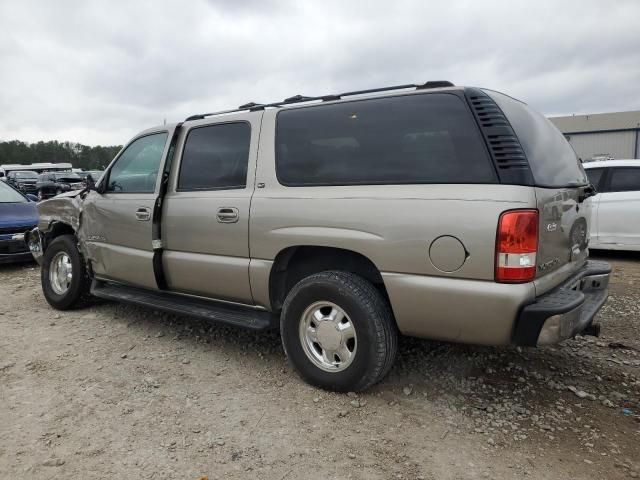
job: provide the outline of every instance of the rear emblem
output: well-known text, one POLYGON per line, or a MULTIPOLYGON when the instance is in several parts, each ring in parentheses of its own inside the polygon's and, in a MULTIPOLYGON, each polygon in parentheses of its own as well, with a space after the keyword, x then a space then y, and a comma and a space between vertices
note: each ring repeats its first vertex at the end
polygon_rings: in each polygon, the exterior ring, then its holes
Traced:
POLYGON ((550 232, 556 231, 557 227, 557 224, 555 223, 549 223, 550 224, 547 224, 546 229, 549 233, 550 232))

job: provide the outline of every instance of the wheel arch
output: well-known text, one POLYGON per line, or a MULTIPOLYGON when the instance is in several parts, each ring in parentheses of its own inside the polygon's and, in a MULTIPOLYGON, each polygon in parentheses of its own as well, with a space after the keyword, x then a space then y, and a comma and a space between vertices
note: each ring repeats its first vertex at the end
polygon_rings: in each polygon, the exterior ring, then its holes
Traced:
POLYGON ((388 296, 381 273, 373 261, 366 256, 356 251, 342 248, 308 245, 297 245, 284 248, 276 255, 269 274, 269 298, 272 310, 276 312, 281 310, 285 297, 294 285, 304 278, 315 273, 331 270, 337 270, 350 272, 360 276, 372 283, 383 295, 389 301, 388 296))
POLYGON ((76 236, 76 232, 74 228, 69 224, 65 222, 59 220, 50 222, 46 231, 42 231, 43 246, 43 252, 46 251, 47 246, 56 238, 62 235, 66 235, 67 234, 71 235, 76 236))

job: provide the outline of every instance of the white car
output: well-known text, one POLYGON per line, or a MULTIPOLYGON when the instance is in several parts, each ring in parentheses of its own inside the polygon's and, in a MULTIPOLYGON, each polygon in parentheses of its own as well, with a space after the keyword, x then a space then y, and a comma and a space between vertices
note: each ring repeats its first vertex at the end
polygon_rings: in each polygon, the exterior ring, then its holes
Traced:
POLYGON ((640 160, 610 160, 590 162, 583 165, 591 182, 596 188, 598 193, 591 199, 592 203, 590 248, 597 249, 640 251, 640 160))

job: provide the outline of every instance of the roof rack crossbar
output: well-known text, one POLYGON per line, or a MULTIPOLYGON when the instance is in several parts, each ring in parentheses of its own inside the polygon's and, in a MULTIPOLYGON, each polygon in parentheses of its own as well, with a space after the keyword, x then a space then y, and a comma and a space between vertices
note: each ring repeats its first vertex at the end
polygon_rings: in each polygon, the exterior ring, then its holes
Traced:
POLYGON ((317 101, 330 101, 339 100, 345 97, 352 96, 363 95, 388 91, 411 89, 425 89, 455 86, 450 81, 429 81, 424 84, 407 84, 346 92, 338 94, 332 94, 320 96, 309 96, 297 95, 287 98, 282 101, 263 104, 252 102, 242 105, 235 109, 220 111, 189 116, 185 121, 204 119, 206 117, 244 111, 253 111, 262 110, 266 108, 278 107, 298 103, 317 101))

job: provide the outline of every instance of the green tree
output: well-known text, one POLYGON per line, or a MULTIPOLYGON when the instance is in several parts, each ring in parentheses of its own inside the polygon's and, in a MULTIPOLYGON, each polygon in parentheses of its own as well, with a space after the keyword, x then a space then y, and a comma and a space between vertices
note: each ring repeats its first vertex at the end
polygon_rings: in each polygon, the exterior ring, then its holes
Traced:
POLYGON ((104 169, 110 163, 122 146, 88 146, 77 143, 52 141, 31 143, 15 140, 0 142, 0 164, 22 164, 26 165, 39 162, 64 163, 71 163, 74 168, 80 168, 87 170, 104 169))

